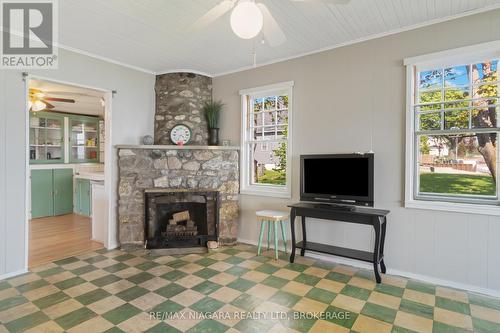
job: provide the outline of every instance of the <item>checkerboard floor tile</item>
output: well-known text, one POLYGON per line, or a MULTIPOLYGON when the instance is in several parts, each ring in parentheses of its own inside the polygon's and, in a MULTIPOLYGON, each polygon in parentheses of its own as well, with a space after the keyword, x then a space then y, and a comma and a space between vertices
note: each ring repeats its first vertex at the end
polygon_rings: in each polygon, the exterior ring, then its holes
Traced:
POLYGON ((500 299, 475 294, 388 275, 384 276, 382 284, 376 284, 371 271, 300 257, 291 265, 283 253, 277 261, 272 250, 256 257, 256 247, 242 244, 203 255, 168 256, 154 257, 143 251, 126 252, 119 250, 103 250, 61 260, 32 269, 29 273, 0 282, 0 332, 82 332, 86 333, 115 332, 241 332, 319 332, 397 333, 410 332, 500 332, 500 299))

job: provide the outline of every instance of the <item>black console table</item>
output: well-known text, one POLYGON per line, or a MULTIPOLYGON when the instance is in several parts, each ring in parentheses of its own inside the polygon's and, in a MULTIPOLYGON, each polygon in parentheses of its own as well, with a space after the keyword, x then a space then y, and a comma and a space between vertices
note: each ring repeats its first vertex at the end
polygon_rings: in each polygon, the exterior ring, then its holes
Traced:
POLYGON ((373 263, 374 271, 377 283, 382 282, 378 268, 379 263, 382 273, 386 273, 386 267, 384 261, 384 248, 388 210, 384 210, 361 207, 352 207, 349 209, 326 204, 302 203, 288 205, 291 209, 290 219, 292 242, 292 250, 289 262, 294 263, 296 247, 301 249, 301 256, 304 256, 306 250, 335 255, 343 257, 365 261, 373 263), (375 242, 374 251, 370 252, 340 247, 312 242, 307 242, 306 223, 306 217, 329 220, 333 220, 358 224, 371 225, 375 231, 375 242), (294 221, 297 216, 301 216, 302 220, 302 227, 303 241, 296 243, 294 221))

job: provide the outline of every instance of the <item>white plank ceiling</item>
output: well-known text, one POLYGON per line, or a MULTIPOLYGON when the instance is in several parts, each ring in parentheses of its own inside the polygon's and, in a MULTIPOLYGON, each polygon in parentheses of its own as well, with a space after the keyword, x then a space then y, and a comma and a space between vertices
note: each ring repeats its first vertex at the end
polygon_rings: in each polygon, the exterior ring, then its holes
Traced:
POLYGON ((268 63, 348 43, 446 18, 500 7, 500 0, 352 0, 348 5, 331 5, 309 2, 294 2, 286 0, 260 0, 268 6, 287 36, 287 43, 275 48, 261 42, 262 37, 258 37, 253 41, 238 39, 231 30, 227 14, 204 30, 196 32, 188 31, 192 23, 221 0, 59 0, 60 19, 59 40, 61 45, 82 51, 154 73, 161 73, 170 71, 189 70, 215 75, 253 66, 253 54, 255 49, 258 64, 268 63))

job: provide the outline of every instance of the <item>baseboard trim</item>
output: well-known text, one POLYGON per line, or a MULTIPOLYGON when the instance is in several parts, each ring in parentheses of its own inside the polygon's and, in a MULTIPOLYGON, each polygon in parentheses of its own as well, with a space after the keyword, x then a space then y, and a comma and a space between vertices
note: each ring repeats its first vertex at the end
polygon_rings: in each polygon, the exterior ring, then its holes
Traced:
POLYGON ((27 269, 23 269, 21 270, 4 274, 0 275, 0 280, 4 280, 10 278, 27 273, 28 273, 28 271, 27 269))
POLYGON ((112 243, 107 246, 106 248, 106 246, 104 247, 108 250, 113 250, 119 248, 120 245, 119 244, 115 242, 116 243, 112 243))
MULTIPOLYGON (((477 286, 429 276, 395 269, 387 268, 387 274, 399 276, 446 287, 464 290, 482 294, 495 297, 500 297, 500 291, 477 286)), ((373 270, 373 265, 360 261, 331 255, 327 255, 308 251, 305 256, 308 257, 325 261, 330 262, 348 265, 359 268, 373 270)), ((254 245, 258 245, 257 241, 240 238, 238 238, 238 242, 254 245)), ((284 250, 284 246, 279 246, 280 251, 284 250)), ((287 252, 290 253, 291 249, 287 248, 287 252)))
POLYGON ((388 269, 388 274, 401 276, 434 284, 452 288, 456 289, 460 289, 477 293, 495 297, 500 297, 500 291, 495 290, 481 287, 473 285, 462 283, 449 280, 437 278, 430 276, 412 273, 412 272, 403 271, 395 269, 388 269))

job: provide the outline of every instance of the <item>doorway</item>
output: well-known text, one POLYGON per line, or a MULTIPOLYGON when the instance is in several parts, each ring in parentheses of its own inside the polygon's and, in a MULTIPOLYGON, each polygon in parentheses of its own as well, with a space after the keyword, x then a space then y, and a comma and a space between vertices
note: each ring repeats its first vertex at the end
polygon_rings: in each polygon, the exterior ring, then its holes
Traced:
POLYGON ((33 267, 102 248, 107 244, 109 211, 108 198, 105 185, 110 180, 106 177, 110 172, 106 165, 106 157, 110 150, 106 140, 110 135, 110 104, 111 92, 103 90, 29 76, 27 83, 27 187, 27 267, 33 267))

